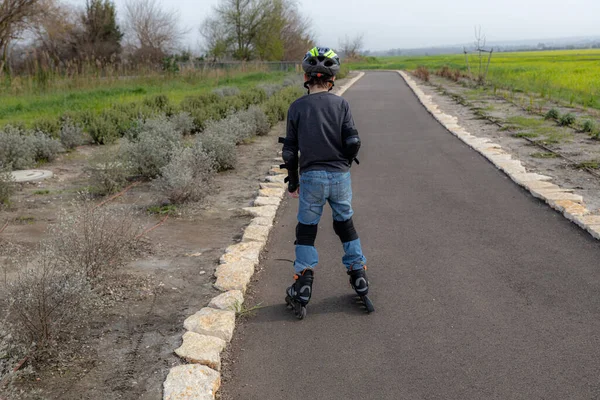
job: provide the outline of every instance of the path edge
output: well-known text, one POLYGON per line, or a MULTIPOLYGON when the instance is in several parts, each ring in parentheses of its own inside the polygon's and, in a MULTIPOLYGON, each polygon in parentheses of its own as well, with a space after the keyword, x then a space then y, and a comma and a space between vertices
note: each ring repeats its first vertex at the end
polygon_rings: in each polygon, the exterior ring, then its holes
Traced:
MULTIPOLYGON (((244 296, 248 285, 260 260, 260 256, 266 245, 270 233, 273 227, 276 214, 284 197, 287 185, 283 182, 288 172, 273 164, 268 174, 260 184, 258 194, 253 202, 253 206, 243 208, 244 212, 254 217, 244 231, 242 241, 228 247, 219 260, 219 265, 215 271, 216 281, 213 286, 223 293, 211 299, 208 305, 189 317, 184 322, 185 332, 182 345, 174 352, 187 363, 171 368, 163 385, 163 400, 187 399, 214 400, 221 384, 220 368, 221 364, 220 355, 232 338, 236 321, 236 313, 243 311, 244 296)), ((355 76, 336 88, 335 94, 341 96, 360 79, 364 76, 365 72, 360 72, 355 76)))
POLYGON ((583 197, 572 193, 572 189, 565 189, 551 183, 552 177, 547 176, 527 171, 520 161, 507 152, 499 145, 486 138, 474 136, 458 124, 458 118, 441 111, 430 95, 425 94, 419 87, 415 80, 410 77, 405 71, 395 71, 400 75, 425 108, 443 127, 470 147, 478 152, 505 174, 514 182, 525 189, 535 197, 542 200, 553 209, 560 213, 567 219, 586 231, 594 238, 600 240, 600 216, 594 215, 585 206, 583 197))

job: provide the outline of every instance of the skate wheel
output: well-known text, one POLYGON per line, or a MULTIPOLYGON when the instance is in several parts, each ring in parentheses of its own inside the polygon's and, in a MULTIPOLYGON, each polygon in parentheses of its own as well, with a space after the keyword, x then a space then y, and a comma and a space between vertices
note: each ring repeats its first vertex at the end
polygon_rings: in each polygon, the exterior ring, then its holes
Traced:
POLYGON ((371 301, 368 297, 369 296, 364 296, 361 298, 366 308, 367 312, 367 313, 371 313, 375 311, 374 307, 371 301))
POLYGON ((305 307, 301 307, 299 314, 296 315, 299 320, 303 320, 306 317, 307 311, 305 307))
POLYGON ((305 318, 307 312, 305 307, 298 303, 295 306, 295 314, 298 319, 301 320, 305 318))

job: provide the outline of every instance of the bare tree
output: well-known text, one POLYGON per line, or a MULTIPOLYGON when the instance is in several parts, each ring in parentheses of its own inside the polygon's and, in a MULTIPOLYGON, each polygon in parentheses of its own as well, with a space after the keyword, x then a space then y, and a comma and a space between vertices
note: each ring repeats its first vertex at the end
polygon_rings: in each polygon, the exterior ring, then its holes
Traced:
MULTIPOLYGON (((493 51, 493 49, 487 50, 485 49, 486 43, 486 37, 482 30, 480 25, 475 28, 475 42, 474 40, 475 51, 478 55, 478 75, 477 79, 480 84, 485 83, 493 51), (484 72, 483 65, 483 53, 488 53, 488 58, 486 67, 484 72)), ((467 63, 468 65, 468 58, 467 63)), ((470 66, 469 69, 470 72, 470 66)))
POLYGON ((166 10, 162 8, 157 0, 128 0, 125 6, 127 39, 136 51, 136 54, 145 58, 154 60, 163 58, 168 53, 174 51, 187 31, 181 25, 179 12, 176 10, 166 10))
POLYGON ((44 11, 34 15, 30 19, 29 29, 32 33, 34 37, 34 45, 40 52, 48 55, 56 64, 63 63, 74 58, 76 54, 74 50, 75 39, 74 34, 77 29, 79 16, 77 10, 73 7, 58 0, 40 0, 38 8, 44 11))
POLYGON ((239 60, 248 60, 254 58, 258 58, 266 60, 299 60, 313 44, 313 40, 309 21, 298 12, 297 0, 221 0, 220 4, 215 8, 213 15, 206 19, 200 28, 200 32, 204 39, 204 45, 207 55, 215 60, 230 55, 239 60))
POLYGON ((272 0, 224 0, 215 9, 216 14, 216 19, 222 23, 232 35, 233 49, 233 56, 240 60, 248 60, 252 58, 253 45, 259 33, 262 24, 268 19, 272 6, 272 0))
POLYGON ((8 56, 8 49, 11 41, 18 38, 20 33, 25 29, 27 20, 38 11, 37 6, 40 0, 2 0, 0 3, 0 50, 1 54, 0 61, 0 71, 6 71, 8 56))
POLYGON ((225 57, 230 50, 231 44, 231 40, 227 27, 218 20, 214 18, 208 17, 203 23, 200 28, 200 33, 204 39, 203 46, 208 57, 212 59, 212 61, 216 61, 225 57))
POLYGON ((285 23, 281 32, 281 37, 284 47, 284 56, 283 60, 289 61, 302 59, 308 49, 314 47, 314 43, 313 34, 310 29, 310 22, 307 17, 302 16, 298 10, 296 1, 292 0, 284 1, 284 17, 285 23))
POLYGON ((360 57, 360 53, 364 45, 364 33, 361 33, 351 38, 347 35, 339 41, 339 50, 346 58, 351 59, 355 59, 360 57))

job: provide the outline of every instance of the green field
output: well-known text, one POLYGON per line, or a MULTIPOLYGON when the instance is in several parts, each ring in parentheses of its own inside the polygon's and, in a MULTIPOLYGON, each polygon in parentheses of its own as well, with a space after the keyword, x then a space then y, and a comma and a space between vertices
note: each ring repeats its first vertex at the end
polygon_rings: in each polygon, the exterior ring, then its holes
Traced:
POLYGON ((153 95, 164 94, 174 103, 178 103, 186 96, 206 93, 218 86, 227 85, 235 86, 242 90, 254 86, 258 83, 280 82, 287 74, 282 72, 255 72, 251 73, 237 73, 226 76, 208 78, 197 75, 183 75, 142 77, 134 79, 107 81, 96 79, 94 84, 82 89, 68 89, 54 90, 42 93, 32 93, 17 95, 0 95, 0 126, 8 124, 22 124, 28 127, 41 118, 57 119, 66 112, 74 112, 87 111, 98 112, 114 105, 135 102, 153 95))
MULTIPOLYGON (((588 50, 550 51, 505 53, 494 53, 491 62, 487 82, 491 85, 498 88, 538 95, 551 100, 558 100, 569 103, 600 109, 600 49, 588 50)), ((464 54, 454 55, 426 56, 418 57, 391 57, 369 58, 364 62, 350 64, 352 69, 394 69, 412 70, 424 65, 433 71, 445 66, 467 72, 464 54)), ((477 58, 472 55, 469 61, 474 75, 478 67, 477 58)))

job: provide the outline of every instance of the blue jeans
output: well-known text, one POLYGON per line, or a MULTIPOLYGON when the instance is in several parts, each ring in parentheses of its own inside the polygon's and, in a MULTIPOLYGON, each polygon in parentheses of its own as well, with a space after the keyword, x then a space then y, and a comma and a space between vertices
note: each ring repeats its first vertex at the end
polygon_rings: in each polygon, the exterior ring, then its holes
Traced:
MULTIPOLYGON (((351 203, 352 198, 351 179, 350 172, 307 171, 300 175, 300 188, 298 220, 303 225, 317 225, 322 215, 324 205, 328 201, 331 206, 334 220, 340 222, 349 220, 353 215, 351 203)), ((342 244, 345 253, 342 260, 347 269, 361 269, 366 263, 366 259, 362 252, 360 238, 342 244)), ((293 266, 298 274, 307 268, 314 268, 318 263, 318 252, 314 246, 296 245, 296 260, 293 266)))

